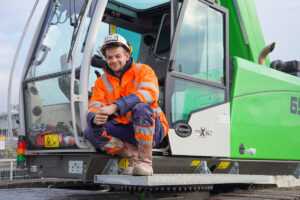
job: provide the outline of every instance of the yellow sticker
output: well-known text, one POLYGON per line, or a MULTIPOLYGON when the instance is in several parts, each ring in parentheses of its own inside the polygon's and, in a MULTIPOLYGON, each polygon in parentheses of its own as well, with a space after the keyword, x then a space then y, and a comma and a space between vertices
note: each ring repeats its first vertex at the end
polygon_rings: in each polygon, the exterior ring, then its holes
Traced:
POLYGON ((121 159, 119 163, 119 166, 121 169, 128 166, 129 162, 128 159, 121 159))
POLYGON ((198 166, 199 165, 201 161, 197 160, 195 160, 191 162, 190 166, 198 166))
POLYGON ((114 25, 110 25, 110 34, 115 34, 116 32, 116 26, 114 25))
POLYGON ((45 147, 59 147, 59 139, 58 135, 45 135, 45 147))
POLYGON ((220 162, 220 163, 217 168, 218 169, 225 169, 229 166, 230 162, 220 162))

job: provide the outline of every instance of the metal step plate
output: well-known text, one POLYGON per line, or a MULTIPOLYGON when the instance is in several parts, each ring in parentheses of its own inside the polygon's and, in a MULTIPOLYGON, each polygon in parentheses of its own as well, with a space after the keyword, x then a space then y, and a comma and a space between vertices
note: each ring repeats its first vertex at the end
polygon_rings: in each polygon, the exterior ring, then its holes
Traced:
POLYGON ((242 175, 220 174, 156 174, 152 176, 139 176, 117 175, 95 175, 94 180, 95 183, 105 184, 112 185, 119 185, 142 186, 160 186, 193 185, 199 185, 222 184, 237 184, 242 183, 265 184, 274 184, 273 176, 259 175, 242 175))

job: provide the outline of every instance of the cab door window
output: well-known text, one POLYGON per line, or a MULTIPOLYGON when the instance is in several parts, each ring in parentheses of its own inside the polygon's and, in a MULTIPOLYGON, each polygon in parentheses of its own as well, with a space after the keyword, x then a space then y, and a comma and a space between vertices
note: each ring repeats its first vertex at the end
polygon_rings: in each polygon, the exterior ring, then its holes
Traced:
POLYGON ((174 67, 175 71, 187 74, 199 78, 219 83, 223 83, 224 63, 224 50, 223 17, 221 13, 198 1, 189 1, 182 24, 179 35, 175 57, 176 62, 174 67))
POLYGON ((226 97, 228 92, 224 77, 226 73, 225 66, 225 20, 224 13, 215 8, 214 6, 206 4, 199 0, 191 0, 189 1, 184 1, 179 16, 172 48, 171 58, 174 62, 174 69, 170 74, 170 78, 167 83, 171 89, 170 96, 171 101, 170 112, 171 122, 174 123, 181 120, 188 120, 189 115, 194 112, 219 104, 226 101, 226 97))
MULTIPOLYGON (((32 56, 32 61, 29 65, 25 80, 23 82, 24 100, 25 112, 26 132, 29 142, 27 145, 27 149, 35 150, 74 149, 78 148, 75 143, 74 134, 74 128, 72 125, 70 86, 71 82, 71 62, 67 62, 68 57, 77 59, 77 70, 79 70, 83 54, 84 46, 83 40, 86 36, 89 25, 91 21, 91 17, 96 5, 96 1, 92 1, 89 14, 84 22, 82 20, 83 13, 87 9, 87 1, 81 0, 71 0, 69 1, 51 1, 49 5, 48 12, 32 56), (82 39, 78 39, 80 52, 74 55, 75 40, 80 36, 75 34, 78 30, 81 23, 84 23, 81 38, 82 39)), ((77 132, 82 136, 78 102, 75 103, 75 113, 77 132)), ((79 76, 75 76, 74 89, 74 93, 78 94, 80 81, 79 76)))

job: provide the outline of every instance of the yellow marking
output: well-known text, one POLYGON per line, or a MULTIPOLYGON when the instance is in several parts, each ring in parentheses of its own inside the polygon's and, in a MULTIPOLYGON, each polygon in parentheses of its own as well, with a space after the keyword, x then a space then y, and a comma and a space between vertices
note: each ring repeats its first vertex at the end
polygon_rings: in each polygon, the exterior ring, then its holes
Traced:
POLYGON ((201 161, 197 160, 195 160, 191 162, 190 166, 198 166, 199 165, 201 161))
POLYGON ((119 167, 122 169, 125 167, 127 167, 129 163, 128 159, 121 159, 119 163, 119 167))
POLYGON ((5 136, 0 136, 0 150, 4 150, 7 151, 7 149, 5 147, 5 143, 6 139, 5 136))
POLYGON ((45 135, 45 147, 51 147, 49 148, 54 147, 59 147, 59 139, 58 135, 45 135))
POLYGON ((110 34, 115 34, 116 32, 116 28, 118 28, 114 25, 110 25, 110 34))
POLYGON ((220 163, 217 168, 218 169, 225 169, 229 166, 230 162, 220 162, 220 163))

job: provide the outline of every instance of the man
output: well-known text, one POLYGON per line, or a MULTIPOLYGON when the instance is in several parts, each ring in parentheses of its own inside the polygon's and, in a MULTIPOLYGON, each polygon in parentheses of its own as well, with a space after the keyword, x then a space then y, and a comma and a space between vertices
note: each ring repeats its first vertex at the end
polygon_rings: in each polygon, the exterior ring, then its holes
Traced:
POLYGON ((158 145, 168 133, 168 125, 164 114, 158 106, 159 87, 157 78, 153 70, 148 65, 135 63, 130 56, 131 52, 131 46, 121 35, 113 34, 105 37, 104 43, 100 50, 105 57, 108 65, 103 68, 104 74, 96 80, 92 96, 89 103, 89 108, 87 117, 88 127, 84 132, 84 135, 95 147, 105 151, 112 155, 116 154, 129 159, 129 166, 123 169, 123 174, 132 175, 140 175, 149 176, 153 175, 152 160, 152 148, 158 145))

